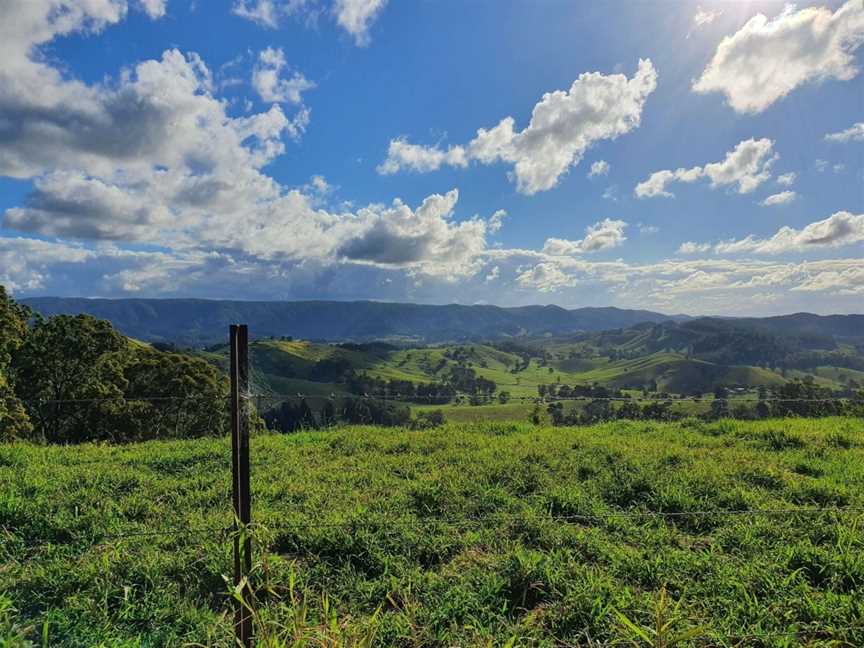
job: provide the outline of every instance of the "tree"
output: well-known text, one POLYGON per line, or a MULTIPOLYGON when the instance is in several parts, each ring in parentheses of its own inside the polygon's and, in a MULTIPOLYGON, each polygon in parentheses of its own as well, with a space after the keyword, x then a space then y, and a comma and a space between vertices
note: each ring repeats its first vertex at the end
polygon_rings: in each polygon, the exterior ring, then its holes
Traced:
POLYGON ((112 328, 110 323, 85 315, 59 315, 46 320, 38 319, 14 357, 11 367, 16 392, 23 402, 39 436, 50 442, 66 443, 97 439, 113 440, 117 429, 117 417, 123 405, 123 394, 126 383, 123 373, 123 352, 127 350, 127 340, 112 328))
POLYGON ((29 309, 17 303, 8 296, 4 287, 0 285, 0 441, 29 437, 32 432, 32 424, 21 401, 16 395, 9 374, 9 367, 12 356, 24 342, 28 333, 29 309))
POLYGON ((321 427, 326 428, 334 426, 337 422, 336 415, 336 411, 332 400, 330 399, 325 401, 320 414, 320 419, 321 427))
POLYGON ((722 386, 718 386, 714 391, 714 398, 711 403, 711 417, 717 419, 727 417, 729 416, 728 390, 722 386))
POLYGON ((424 430, 442 426, 445 422, 445 417, 441 409, 437 409, 418 413, 415 419, 411 424, 412 429, 424 430))
MULTIPOLYGON (((119 425, 118 436, 124 441, 163 438, 190 438, 228 434, 228 381, 212 366, 202 359, 178 353, 166 353, 146 348, 131 349, 126 356, 123 369, 125 406, 123 420, 119 425)), ((261 426, 256 412, 251 412, 250 428, 254 430, 261 426)))
POLYGON ((4 287, 0 284, 0 372, 4 372, 9 365, 12 356, 24 342, 28 333, 28 321, 32 315, 29 308, 19 304, 9 297, 4 287))
POLYGON ((4 374, 0 373, 0 442, 31 437, 33 427, 23 405, 20 400, 15 394, 4 374))
POLYGON ((625 401, 615 413, 617 417, 621 419, 638 420, 642 417, 642 409, 636 402, 630 401, 625 401))

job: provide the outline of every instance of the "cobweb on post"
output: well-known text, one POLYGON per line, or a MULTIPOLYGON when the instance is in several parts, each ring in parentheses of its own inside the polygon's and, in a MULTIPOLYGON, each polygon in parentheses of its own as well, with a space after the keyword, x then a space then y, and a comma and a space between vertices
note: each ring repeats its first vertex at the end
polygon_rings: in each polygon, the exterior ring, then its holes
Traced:
POLYGON ((248 380, 249 390, 247 397, 256 414, 263 417, 267 411, 276 407, 286 400, 286 396, 275 391, 272 387, 266 375, 253 362, 250 356, 248 380))

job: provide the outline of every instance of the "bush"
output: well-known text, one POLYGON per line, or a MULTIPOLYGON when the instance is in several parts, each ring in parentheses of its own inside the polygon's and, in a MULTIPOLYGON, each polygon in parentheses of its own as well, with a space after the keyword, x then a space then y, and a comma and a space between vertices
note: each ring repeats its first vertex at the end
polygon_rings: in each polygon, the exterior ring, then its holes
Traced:
POLYGON ((442 426, 446 421, 445 417, 441 409, 423 412, 419 412, 411 424, 412 429, 423 430, 442 426))

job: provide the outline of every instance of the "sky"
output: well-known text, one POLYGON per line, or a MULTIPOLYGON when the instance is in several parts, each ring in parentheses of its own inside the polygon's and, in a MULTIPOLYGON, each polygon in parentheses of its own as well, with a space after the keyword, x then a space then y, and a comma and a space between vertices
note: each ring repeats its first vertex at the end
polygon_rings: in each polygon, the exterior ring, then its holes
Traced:
POLYGON ((16 296, 155 297, 372 300, 503 305, 619 306, 672 313, 742 315, 864 312, 864 1, 798 3, 736 1, 616 2, 460 0, 0 0, 0 282, 16 296))

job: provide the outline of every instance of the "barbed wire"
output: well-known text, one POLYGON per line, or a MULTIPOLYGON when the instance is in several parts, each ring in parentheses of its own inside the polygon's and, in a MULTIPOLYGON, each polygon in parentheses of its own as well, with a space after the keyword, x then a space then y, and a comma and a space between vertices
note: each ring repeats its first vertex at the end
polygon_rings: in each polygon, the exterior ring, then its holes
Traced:
MULTIPOLYGON (((351 400, 367 400, 421 404, 427 401, 431 404, 446 405, 460 404, 460 401, 478 401, 483 404, 505 404, 512 401, 533 402, 538 403, 583 401, 594 402, 644 402, 668 404, 683 403, 696 403, 709 404, 713 402, 740 403, 778 402, 789 403, 849 402, 864 403, 859 396, 837 396, 808 398, 792 397, 759 397, 735 396, 719 398, 711 396, 687 396, 683 395, 667 396, 544 396, 510 395, 502 403, 497 395, 487 396, 459 392, 446 400, 440 396, 407 396, 396 394, 373 394, 333 393, 328 395, 305 393, 250 393, 240 394, 242 399, 265 401, 300 400, 324 400, 328 401, 351 400)), ((34 406, 66 404, 128 403, 147 402, 230 401, 230 395, 221 396, 203 395, 177 396, 117 396, 113 397, 31 400, 25 402, 34 406)))

